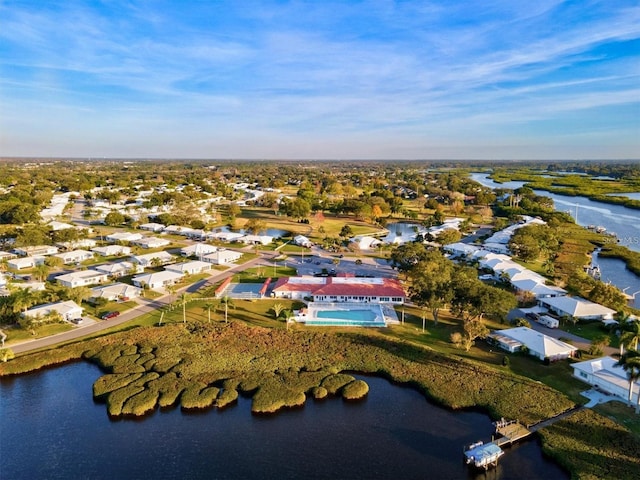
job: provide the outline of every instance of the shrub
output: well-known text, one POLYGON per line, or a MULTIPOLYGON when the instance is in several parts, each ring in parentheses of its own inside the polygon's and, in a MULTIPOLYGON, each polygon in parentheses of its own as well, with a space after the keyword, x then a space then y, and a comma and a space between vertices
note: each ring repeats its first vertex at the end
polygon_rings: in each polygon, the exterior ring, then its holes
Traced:
POLYGON ((345 374, 333 374, 328 376, 323 379, 320 386, 324 387, 330 394, 336 394, 341 388, 356 380, 353 376, 345 374))
POLYGON ((327 397, 328 393, 328 391, 323 387, 318 386, 312 388, 310 394, 316 399, 323 399, 327 397))
POLYGON ((361 380, 356 380, 344 386, 342 390, 342 395, 344 399, 349 400, 355 400, 360 399, 364 397, 368 394, 369 388, 367 383, 361 380))
POLYGON ((180 398, 181 407, 184 409, 200 409, 213 406, 219 392, 219 388, 215 387, 208 387, 203 384, 194 384, 196 385, 191 385, 185 389, 180 398))

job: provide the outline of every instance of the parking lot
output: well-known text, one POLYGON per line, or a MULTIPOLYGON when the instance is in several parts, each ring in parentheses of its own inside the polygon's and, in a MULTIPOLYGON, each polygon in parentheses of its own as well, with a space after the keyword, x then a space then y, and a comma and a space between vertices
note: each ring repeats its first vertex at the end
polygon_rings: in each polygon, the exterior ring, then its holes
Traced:
POLYGON ((364 257, 346 256, 342 258, 335 256, 305 255, 304 257, 300 256, 290 256, 282 263, 297 269, 298 275, 332 275, 347 274, 357 276, 384 277, 396 277, 397 273, 393 270, 387 260, 368 257, 364 257))

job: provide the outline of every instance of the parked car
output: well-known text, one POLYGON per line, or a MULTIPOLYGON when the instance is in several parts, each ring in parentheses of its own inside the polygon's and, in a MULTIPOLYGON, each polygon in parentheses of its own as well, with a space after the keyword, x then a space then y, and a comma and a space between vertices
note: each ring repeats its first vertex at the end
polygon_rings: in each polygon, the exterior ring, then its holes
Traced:
POLYGON ((81 318, 74 318, 69 321, 74 324, 79 325, 83 323, 83 319, 81 318))
POLYGON ((525 314, 525 316, 526 318, 533 321, 538 321, 540 317, 537 313, 531 312, 529 312, 525 314))
POLYGON ((114 311, 104 314, 101 318, 104 320, 106 320, 118 317, 120 314, 120 312, 118 311, 114 311))

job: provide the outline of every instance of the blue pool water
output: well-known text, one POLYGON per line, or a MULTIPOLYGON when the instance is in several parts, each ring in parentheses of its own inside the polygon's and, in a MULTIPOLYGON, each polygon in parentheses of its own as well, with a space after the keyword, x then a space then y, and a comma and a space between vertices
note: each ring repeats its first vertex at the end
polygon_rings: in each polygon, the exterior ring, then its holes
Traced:
POLYGON ((372 321, 376 319, 376 314, 371 310, 320 310, 315 313, 317 318, 333 319, 338 320, 367 321, 372 321))

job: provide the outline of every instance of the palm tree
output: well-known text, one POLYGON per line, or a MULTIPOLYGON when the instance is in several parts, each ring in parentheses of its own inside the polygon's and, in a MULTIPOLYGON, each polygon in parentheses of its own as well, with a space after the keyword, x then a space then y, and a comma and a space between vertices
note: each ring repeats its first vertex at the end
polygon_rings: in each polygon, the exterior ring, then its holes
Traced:
POLYGON ((235 305, 232 298, 228 296, 223 296, 220 300, 221 303, 224 304, 225 319, 225 323, 228 323, 228 310, 229 306, 235 307, 235 305))
POLYGON ((32 292, 30 288, 20 288, 13 292, 10 296, 12 300, 12 308, 13 312, 23 312, 29 309, 33 305, 37 302, 37 297, 36 292, 32 292))
POLYGON ((179 297, 180 302, 182 306, 183 314, 183 323, 186 323, 186 304, 190 301, 191 297, 191 295, 186 292, 183 292, 179 297))
POLYGON ((68 293, 68 298, 73 301, 79 305, 85 300, 91 296, 91 289, 85 286, 81 286, 79 287, 75 287, 71 289, 68 293))
POLYGON ((640 340, 640 321, 636 320, 632 321, 627 321, 622 324, 623 332, 620 338, 620 342, 625 346, 634 350, 638 350, 638 343, 640 340))
POLYGON ((215 306, 215 304, 210 302, 206 302, 202 307, 202 310, 207 312, 208 318, 208 323, 211 323, 211 308, 212 310, 215 306))
POLYGON ((277 319, 278 319, 285 308, 283 304, 279 302, 278 302, 274 304, 272 308, 274 314, 274 318, 277 319))
POLYGON ((48 265, 47 265, 43 263, 38 265, 34 268, 34 277, 39 281, 44 281, 49 273, 51 269, 48 265))
MULTIPOLYGON (((640 352, 636 350, 627 350, 615 365, 623 368, 627 375, 629 382, 629 389, 628 400, 630 406, 632 404, 633 390, 634 385, 640 378, 640 352)), ((640 391, 638 395, 638 400, 636 408, 636 412, 640 412, 640 391)))

